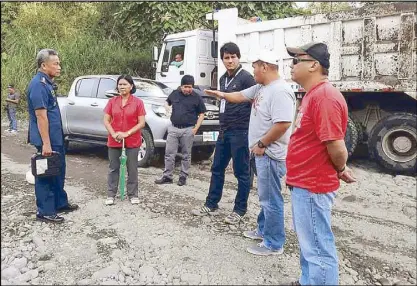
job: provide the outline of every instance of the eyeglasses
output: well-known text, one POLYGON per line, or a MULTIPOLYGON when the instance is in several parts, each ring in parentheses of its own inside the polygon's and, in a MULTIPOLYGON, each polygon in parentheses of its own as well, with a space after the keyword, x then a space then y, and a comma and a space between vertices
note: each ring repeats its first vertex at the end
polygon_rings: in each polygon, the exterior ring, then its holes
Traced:
POLYGON ((296 65, 301 62, 313 61, 317 61, 313 59, 305 59, 293 58, 293 62, 292 60, 293 65, 296 65))

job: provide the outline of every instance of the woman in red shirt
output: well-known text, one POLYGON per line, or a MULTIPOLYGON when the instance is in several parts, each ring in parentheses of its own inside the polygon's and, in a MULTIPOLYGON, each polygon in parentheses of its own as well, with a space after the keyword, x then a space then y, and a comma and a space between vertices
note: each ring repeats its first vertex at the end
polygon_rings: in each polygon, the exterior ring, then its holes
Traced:
POLYGON ((122 150, 122 140, 124 139, 126 149, 128 178, 127 183, 127 194, 132 204, 139 204, 138 193, 138 154, 141 143, 141 134, 140 130, 145 127, 145 111, 143 101, 133 95, 137 91, 132 78, 130 75, 121 75, 117 80, 117 90, 120 96, 116 96, 109 100, 104 110, 104 124, 109 133, 107 142, 109 162, 108 187, 107 198, 105 202, 106 205, 113 205, 118 188, 119 178, 120 158, 122 150))

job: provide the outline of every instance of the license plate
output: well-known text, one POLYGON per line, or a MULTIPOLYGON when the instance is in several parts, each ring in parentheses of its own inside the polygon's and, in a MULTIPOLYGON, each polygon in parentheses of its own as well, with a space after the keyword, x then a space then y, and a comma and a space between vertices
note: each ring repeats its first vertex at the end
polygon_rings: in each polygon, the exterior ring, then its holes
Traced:
POLYGON ((210 132, 203 132, 203 140, 204 142, 211 141, 217 141, 217 140, 219 133, 218 131, 212 131, 210 132))

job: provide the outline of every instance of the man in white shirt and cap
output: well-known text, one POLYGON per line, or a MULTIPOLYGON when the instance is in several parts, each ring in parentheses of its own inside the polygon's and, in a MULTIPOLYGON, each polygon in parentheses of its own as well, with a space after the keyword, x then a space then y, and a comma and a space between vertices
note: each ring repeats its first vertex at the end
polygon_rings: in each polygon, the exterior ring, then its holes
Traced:
POLYGON ((233 103, 248 101, 252 103, 252 107, 249 128, 249 147, 255 157, 257 172, 257 180, 258 192, 261 208, 258 218, 258 226, 255 231, 244 231, 244 236, 256 240, 263 241, 246 249, 249 252, 256 255, 278 255, 283 253, 285 240, 284 215, 284 201, 281 193, 282 187, 281 180, 286 172, 285 162, 289 140, 291 133, 291 126, 294 118, 296 101, 295 95, 290 86, 278 73, 278 59, 271 51, 263 51, 251 62, 254 70, 254 77, 257 84, 239 92, 227 93, 218 91, 206 90, 206 93, 233 103))

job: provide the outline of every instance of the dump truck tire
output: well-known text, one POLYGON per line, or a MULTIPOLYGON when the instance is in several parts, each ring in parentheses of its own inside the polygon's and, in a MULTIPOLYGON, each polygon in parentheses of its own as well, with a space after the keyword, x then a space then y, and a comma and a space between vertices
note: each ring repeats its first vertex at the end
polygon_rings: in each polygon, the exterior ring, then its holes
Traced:
POLYGON ((370 137, 368 143, 368 147, 370 155, 378 164, 387 169, 399 173, 416 173, 416 147, 417 137, 416 133, 417 117, 415 114, 405 113, 395 113, 380 120, 373 128, 370 133, 370 137))

